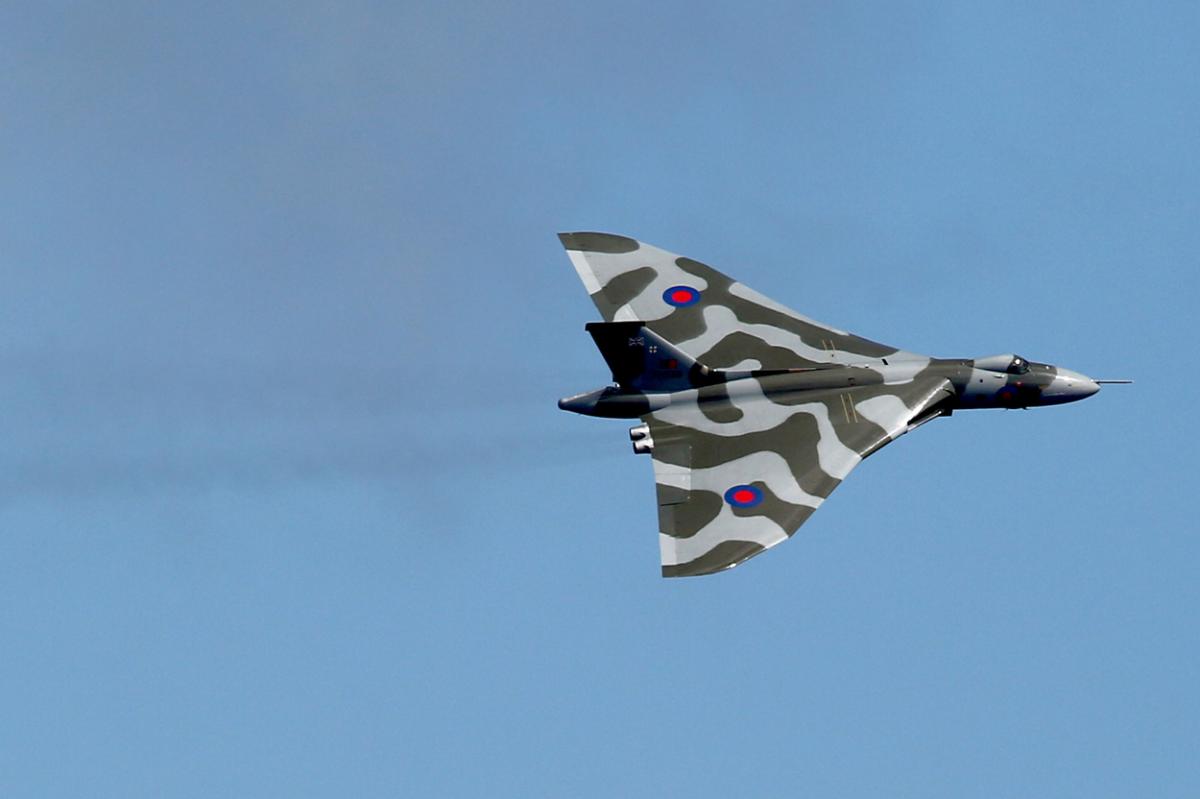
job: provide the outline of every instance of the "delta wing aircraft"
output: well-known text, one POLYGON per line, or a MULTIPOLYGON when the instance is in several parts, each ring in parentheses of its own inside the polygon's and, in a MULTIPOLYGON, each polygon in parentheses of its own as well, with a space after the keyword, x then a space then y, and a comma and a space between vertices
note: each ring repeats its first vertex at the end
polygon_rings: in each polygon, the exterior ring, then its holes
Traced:
POLYGON ((629 433, 636 453, 652 455, 656 485, 663 577, 712 574, 732 567, 789 538, 862 460, 915 427, 963 408, 1023 408, 1072 402, 1096 394, 1102 382, 1076 372, 1009 354, 973 359, 938 359, 882 345, 800 315, 702 263, 622 236, 602 233, 560 233, 561 243, 604 320, 585 325, 612 372, 615 385, 559 400, 562 409, 590 416, 642 419, 629 433))

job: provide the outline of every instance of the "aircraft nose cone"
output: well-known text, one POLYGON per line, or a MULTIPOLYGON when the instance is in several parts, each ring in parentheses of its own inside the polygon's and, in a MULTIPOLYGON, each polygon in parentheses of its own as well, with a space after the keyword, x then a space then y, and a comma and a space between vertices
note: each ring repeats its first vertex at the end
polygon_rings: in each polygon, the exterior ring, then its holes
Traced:
POLYGON ((1095 381, 1083 374, 1067 369, 1059 368, 1051 386, 1043 394, 1053 402, 1060 403, 1075 401, 1091 396, 1100 390, 1100 386, 1095 381))
POLYGON ((1096 393, 1100 390, 1100 386, 1093 380, 1087 376, 1071 370, 1059 370, 1059 375, 1060 379, 1065 379, 1067 383, 1067 388, 1069 392, 1079 398, 1087 397, 1096 393))

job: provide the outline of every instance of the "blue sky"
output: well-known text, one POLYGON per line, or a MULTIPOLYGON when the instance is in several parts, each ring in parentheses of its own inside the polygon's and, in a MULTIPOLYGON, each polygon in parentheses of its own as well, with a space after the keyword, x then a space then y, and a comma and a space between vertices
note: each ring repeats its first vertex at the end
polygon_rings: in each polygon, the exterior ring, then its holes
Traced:
POLYGON ((1189 379, 1200 263, 1200 14, 1194 4, 614 4, 514 3, 505 5, 45 3, 0 9, 0 366, 0 792, 7 796, 1194 796, 1200 793, 1196 519, 1190 495, 1198 468, 1189 379), (583 228, 620 232, 705 261, 808 315, 915 352, 966 357, 1011 351, 1097 376, 1137 379, 1077 405, 1024 412, 965 413, 923 428, 866 462, 792 541, 726 575, 660 580, 650 463, 629 453, 624 423, 571 417, 554 400, 609 378, 582 326, 596 315, 553 234, 583 228))

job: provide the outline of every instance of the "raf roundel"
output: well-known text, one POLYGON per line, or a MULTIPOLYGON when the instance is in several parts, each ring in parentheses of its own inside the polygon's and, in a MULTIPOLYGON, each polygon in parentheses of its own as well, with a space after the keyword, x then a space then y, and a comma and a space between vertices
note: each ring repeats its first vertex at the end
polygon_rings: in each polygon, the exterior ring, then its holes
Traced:
POLYGON ((665 302, 670 305, 676 307, 687 307, 696 304, 701 299, 701 293, 694 288, 687 286, 679 285, 667 289, 662 295, 665 302))
POLYGON ((747 508, 754 507, 763 501, 763 492, 757 487, 743 484, 734 486, 727 490, 724 495, 725 500, 731 505, 737 508, 747 508))

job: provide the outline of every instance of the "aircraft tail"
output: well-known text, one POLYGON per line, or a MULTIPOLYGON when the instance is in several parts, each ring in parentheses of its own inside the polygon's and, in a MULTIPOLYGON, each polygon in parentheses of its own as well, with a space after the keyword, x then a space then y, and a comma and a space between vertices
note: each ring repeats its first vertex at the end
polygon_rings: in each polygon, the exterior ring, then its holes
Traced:
POLYGON ((614 381, 623 389, 651 393, 680 391, 722 381, 721 377, 653 332, 642 321, 590 322, 586 327, 612 372, 614 381))

